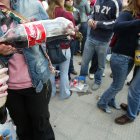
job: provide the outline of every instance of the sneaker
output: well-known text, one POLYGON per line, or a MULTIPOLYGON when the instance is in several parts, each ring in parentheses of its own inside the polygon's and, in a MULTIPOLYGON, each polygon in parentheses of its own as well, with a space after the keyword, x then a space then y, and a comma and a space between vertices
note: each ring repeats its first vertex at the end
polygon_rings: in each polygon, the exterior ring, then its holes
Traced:
POLYGON ((107 108, 103 108, 101 105, 97 104, 97 107, 101 110, 106 113, 111 114, 112 112, 109 108, 109 107, 107 108))
POLYGON ((94 74, 89 74, 89 79, 93 80, 94 78, 94 74))
POLYGON ((105 77, 105 73, 103 73, 102 77, 105 77))
POLYGON ((95 91, 99 89, 100 87, 100 85, 96 84, 94 84, 92 88, 93 91, 95 91))
POLYGON ((120 105, 119 105, 116 103, 112 104, 109 104, 109 106, 117 110, 120 110, 121 109, 120 105))

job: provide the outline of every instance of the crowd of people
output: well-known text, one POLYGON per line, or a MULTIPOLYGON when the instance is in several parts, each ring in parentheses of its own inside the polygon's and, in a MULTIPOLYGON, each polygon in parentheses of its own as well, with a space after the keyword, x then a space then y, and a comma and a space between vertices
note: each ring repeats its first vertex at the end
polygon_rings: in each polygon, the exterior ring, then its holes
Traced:
MULTIPOLYGON (((62 40, 57 40, 57 44, 61 49, 63 56, 65 56, 66 60, 60 63, 52 65, 61 73, 56 76, 50 73, 48 65, 48 61, 44 55, 43 49, 40 49, 41 46, 37 45, 31 48, 23 48, 20 52, 16 50, 15 46, 4 44, 0 44, 0 63, 2 62, 6 68, 1 67, 0 75, 5 75, 0 80, 0 120, 2 115, 5 116, 6 107, 16 127, 17 136, 19 140, 55 140, 55 136, 49 120, 50 116, 49 109, 49 105, 50 99, 56 95, 58 82, 60 89, 59 93, 61 100, 70 98, 72 95, 70 88, 71 75, 79 75, 74 66, 74 55, 81 55, 81 67, 79 76, 88 76, 93 81, 92 90, 97 92, 103 82, 101 77, 105 76, 104 70, 105 70, 107 52, 110 47, 111 53, 110 66, 111 68, 112 82, 108 89, 101 96, 97 104, 98 109, 99 109, 106 113, 111 113, 110 106, 118 110, 122 109, 126 111, 124 115, 115 119, 115 123, 118 124, 123 125, 134 121, 139 114, 140 110, 140 61, 135 64, 137 57, 135 57, 136 53, 139 61, 140 51, 140 0, 0 0, 0 36, 6 33, 8 29, 16 26, 22 23, 14 16, 12 16, 3 10, 3 7, 9 10, 14 11, 26 18, 30 21, 35 20, 41 20, 54 19, 60 17, 64 17, 72 22, 76 33, 70 38, 72 39, 66 41, 62 40), (132 71, 134 66, 135 66, 133 78, 129 84, 128 97, 128 103, 118 104, 115 98, 118 93, 122 90, 128 75, 132 71), (89 68, 90 61, 92 66, 89 68)), ((49 48, 55 44, 51 45, 46 42, 45 47, 49 48)), ((5 117, 1 120, 4 121, 5 117)))

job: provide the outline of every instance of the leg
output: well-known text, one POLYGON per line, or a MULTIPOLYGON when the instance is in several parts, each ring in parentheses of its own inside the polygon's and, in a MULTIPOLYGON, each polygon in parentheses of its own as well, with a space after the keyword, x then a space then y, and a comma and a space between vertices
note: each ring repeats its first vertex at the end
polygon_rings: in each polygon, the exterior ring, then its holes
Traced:
POLYGON ((31 125, 32 123, 33 136, 33 140, 55 140, 54 136, 54 132, 53 131, 49 120, 50 116, 49 111, 49 103, 51 95, 51 83, 49 82, 48 81, 47 85, 44 85, 43 90, 39 93, 37 94, 33 88, 27 91, 29 92, 23 95, 26 96, 26 109, 28 113, 30 120, 31 125))
POLYGON ((71 56, 69 70, 69 74, 72 73, 76 72, 75 71, 73 62, 73 58, 76 44, 76 40, 75 40, 71 41, 70 49, 71 51, 71 56))
POLYGON ((56 87, 55 76, 56 75, 52 74, 51 73, 50 78, 52 86, 52 95, 50 96, 54 97, 56 94, 56 87))
POLYGON ((124 57, 116 55, 117 54, 112 54, 111 61, 111 68, 113 75, 113 81, 111 85, 108 90, 105 91, 100 100, 98 103, 98 106, 104 109, 107 109, 108 107, 109 102, 114 98, 115 98, 116 94, 122 89, 128 74, 128 68, 129 70, 131 66, 131 70, 133 66, 133 60, 128 59, 124 57))
POLYGON ((60 97, 63 99, 70 97, 70 90, 69 83, 68 72, 70 60, 71 55, 70 50, 71 49, 66 49, 68 50, 63 50, 63 52, 67 59, 66 61, 60 64, 59 63, 60 69, 60 97))
POLYGON ((91 74, 95 74, 98 68, 98 60, 96 52, 93 56, 91 66, 89 72, 91 74))
POLYGON ((88 71, 89 63, 93 56, 95 52, 95 44, 93 44, 93 42, 91 40, 87 39, 86 41, 84 50, 82 58, 82 62, 80 74, 82 76, 87 76, 88 75, 88 71))
POLYGON ((106 60, 106 56, 108 45, 107 43, 100 43, 99 46, 96 46, 96 50, 98 62, 98 66, 97 70, 95 74, 95 84, 100 85, 101 85, 103 72, 104 72, 106 60))
POLYGON ((85 44, 87 37, 87 29, 88 27, 87 22, 83 22, 85 23, 81 23, 80 33, 81 32, 83 36, 83 38, 81 46, 81 53, 83 54, 85 44))
POLYGON ((25 106, 25 102, 24 98, 21 94, 21 92, 10 90, 7 92, 9 93, 7 98, 7 102, 6 105, 9 111, 11 117, 15 124, 17 128, 17 135, 19 139, 20 140, 33 140, 33 134, 30 124, 32 123, 29 120, 26 110, 25 106))
POLYGON ((139 113, 140 105, 140 85, 139 87, 140 81, 140 69, 137 69, 137 71, 134 79, 133 80, 133 81, 130 86, 128 93, 128 106, 127 115, 130 119, 134 120, 137 116, 138 111, 139 113))

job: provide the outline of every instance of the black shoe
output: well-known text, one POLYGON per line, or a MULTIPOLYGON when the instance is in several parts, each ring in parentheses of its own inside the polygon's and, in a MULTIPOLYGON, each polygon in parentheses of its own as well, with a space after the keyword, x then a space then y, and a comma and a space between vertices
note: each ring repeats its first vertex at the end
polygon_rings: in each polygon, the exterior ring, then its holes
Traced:
POLYGON ((78 74, 75 70, 71 72, 71 74, 76 75, 78 74))

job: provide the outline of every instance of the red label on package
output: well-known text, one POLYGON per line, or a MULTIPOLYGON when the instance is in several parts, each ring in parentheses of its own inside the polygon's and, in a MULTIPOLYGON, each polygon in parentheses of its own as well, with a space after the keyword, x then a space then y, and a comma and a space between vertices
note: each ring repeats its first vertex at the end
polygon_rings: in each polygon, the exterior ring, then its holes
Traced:
POLYGON ((28 47, 35 46, 33 45, 40 44, 46 41, 46 32, 44 27, 42 23, 38 22, 35 23, 35 22, 31 23, 28 23, 23 25, 25 29, 27 35, 28 43, 28 47))

